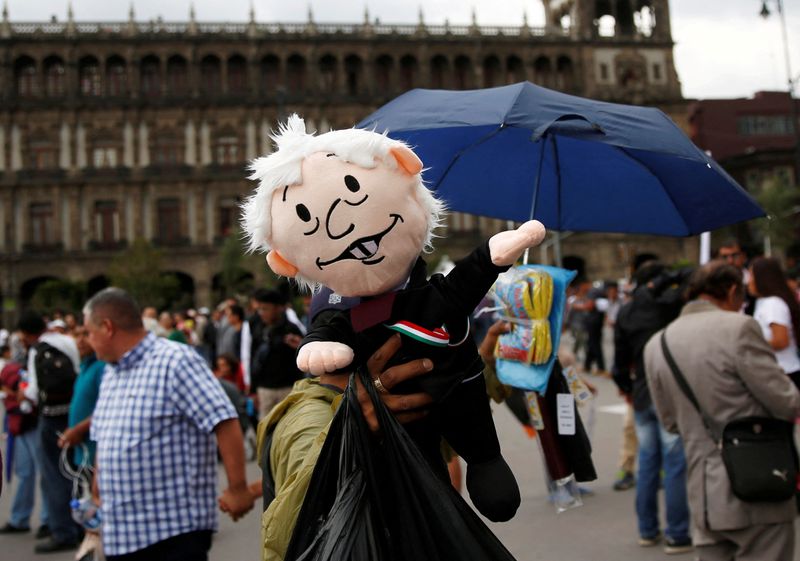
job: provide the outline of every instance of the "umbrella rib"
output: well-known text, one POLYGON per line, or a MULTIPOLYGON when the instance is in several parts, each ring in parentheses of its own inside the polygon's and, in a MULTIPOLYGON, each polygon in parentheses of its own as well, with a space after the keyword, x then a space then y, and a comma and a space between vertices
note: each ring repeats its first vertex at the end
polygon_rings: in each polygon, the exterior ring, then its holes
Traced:
POLYGON ((556 220, 557 224, 555 229, 559 231, 561 230, 562 189, 562 185, 560 167, 560 163, 556 141, 558 136, 554 133, 552 136, 552 142, 554 162, 554 167, 557 181, 556 186, 557 191, 556 200, 557 207, 556 214, 556 220))
POLYGON ((493 130, 470 145, 455 154, 438 180, 431 190, 433 191, 437 191, 439 187, 446 177, 454 165, 464 153, 486 141, 501 131, 506 126, 502 122, 499 127, 493 130))
MULTIPOLYGON (((611 145, 615 148, 623 153, 636 163, 664 187, 663 183, 655 173, 640 159, 631 153, 625 148, 619 146, 611 145)), ((664 188, 663 190, 673 207, 673 208, 683 224, 685 229, 685 236, 688 236, 692 234, 691 230, 679 210, 676 203, 668 189, 664 188)))

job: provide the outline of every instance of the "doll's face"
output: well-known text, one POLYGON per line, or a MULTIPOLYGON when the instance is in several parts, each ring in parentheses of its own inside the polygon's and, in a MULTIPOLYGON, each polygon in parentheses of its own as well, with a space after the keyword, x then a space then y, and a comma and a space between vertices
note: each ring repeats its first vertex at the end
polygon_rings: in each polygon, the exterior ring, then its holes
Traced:
POLYGON ((324 285, 343 296, 363 296, 379 294, 394 288, 404 281, 423 246, 427 228, 428 215, 416 196, 416 178, 399 168, 393 170, 381 162, 371 170, 340 160, 336 155, 319 152, 305 159, 302 165, 303 184, 276 190, 272 197, 271 217, 272 221, 271 246, 296 267, 300 275, 324 285))

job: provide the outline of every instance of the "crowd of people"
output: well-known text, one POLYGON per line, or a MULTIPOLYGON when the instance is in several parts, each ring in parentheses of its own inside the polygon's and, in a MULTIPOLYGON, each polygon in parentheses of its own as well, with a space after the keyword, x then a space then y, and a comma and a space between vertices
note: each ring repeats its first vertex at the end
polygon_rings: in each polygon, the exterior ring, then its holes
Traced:
MULTIPOLYGON (((294 359, 308 325, 308 298, 298 315, 286 288, 255 290, 246 302, 228 298, 212 310, 204 308, 173 312, 142 308, 122 289, 108 288, 93 296, 82 310, 43 315, 26 310, 12 332, 0 331, 0 376, 9 435, 13 438, 13 468, 17 482, 9 516, 0 534, 30 533, 37 486, 41 491, 36 553, 74 549, 94 533, 75 521, 76 488, 74 474, 96 469, 91 499, 102 508, 102 547, 108 559, 206 559, 219 510, 238 520, 264 497, 263 559, 282 559, 346 375, 303 376, 294 359), (257 428, 263 480, 247 484, 245 435, 257 428), (217 497, 217 465, 221 461, 229 486, 217 497)), ((636 260, 628 283, 577 281, 569 291, 565 327, 574 337, 563 339, 583 372, 612 376, 627 405, 616 490, 634 488, 640 546, 663 544, 667 554, 696 550, 701 559, 790 559, 794 546, 794 501, 749 504, 733 495, 714 440, 703 417, 682 394, 658 340, 662 332, 705 413, 721 425, 737 417, 760 414, 794 421, 800 414, 800 302, 797 285, 775 258, 757 257, 749 261, 736 242, 719 247, 716 260, 697 269, 673 269, 649 254, 636 260), (662 530, 657 497, 663 488, 667 517, 662 530), (604 356, 604 333, 613 332, 613 355, 604 356)), ((431 370, 430 361, 420 360, 385 368, 401 341, 395 335, 373 357, 367 366, 386 406, 403 422, 414 422, 431 399, 424 394, 392 396, 394 385, 431 370)), ((486 327, 483 357, 491 362, 492 340, 508 326, 486 327)), ((379 431, 371 402, 363 396, 362 407, 372 430, 379 431)), ((528 431, 535 435, 523 405, 514 410, 528 431)))

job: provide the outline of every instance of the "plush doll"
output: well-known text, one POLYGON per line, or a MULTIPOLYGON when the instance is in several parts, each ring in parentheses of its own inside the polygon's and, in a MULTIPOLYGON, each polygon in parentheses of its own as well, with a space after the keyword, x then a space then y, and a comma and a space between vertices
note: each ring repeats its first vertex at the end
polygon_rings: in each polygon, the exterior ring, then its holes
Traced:
POLYGON ((461 261, 445 276, 437 274, 428 279, 421 253, 429 249, 434 229, 439 226, 443 208, 421 181, 422 162, 406 144, 374 132, 354 129, 330 132, 317 136, 306 134, 304 121, 294 114, 274 138, 278 151, 253 161, 251 178, 260 181, 256 192, 245 202, 242 221, 252 250, 266 250, 271 270, 315 291, 312 308, 312 325, 297 354, 298 368, 315 376, 363 363, 394 331, 403 334, 402 349, 394 359, 398 363, 414 358, 430 358, 435 369, 405 387, 395 386, 393 393, 428 392, 436 401, 426 418, 405 426, 433 467, 446 475, 439 447, 442 436, 467 463, 466 485, 476 509, 493 521, 509 520, 520 503, 519 489, 511 471, 501 455, 482 376, 483 365, 469 331, 469 316, 499 275, 519 258, 525 249, 539 244, 546 233, 538 221, 530 221, 516 229, 496 234, 461 261))

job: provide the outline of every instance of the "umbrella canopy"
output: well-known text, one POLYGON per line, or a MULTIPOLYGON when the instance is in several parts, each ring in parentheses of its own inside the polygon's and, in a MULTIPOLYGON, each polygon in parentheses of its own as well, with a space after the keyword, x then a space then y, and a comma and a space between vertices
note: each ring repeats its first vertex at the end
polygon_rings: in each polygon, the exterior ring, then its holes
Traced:
POLYGON ((518 221, 537 218, 550 230, 638 233, 687 236, 765 215, 755 201, 720 167, 693 144, 667 116, 658 109, 601 102, 575 97, 524 82, 502 87, 471 91, 413 90, 393 100, 359 123, 357 127, 383 132, 412 146, 427 168, 422 174, 428 186, 455 211, 518 221))

